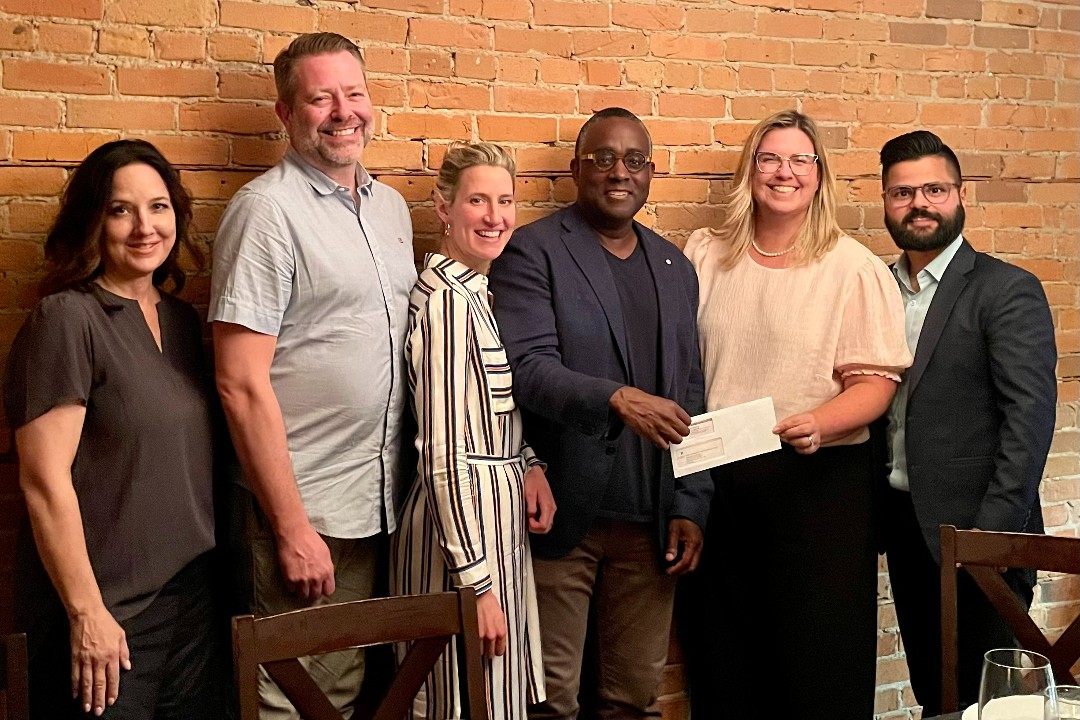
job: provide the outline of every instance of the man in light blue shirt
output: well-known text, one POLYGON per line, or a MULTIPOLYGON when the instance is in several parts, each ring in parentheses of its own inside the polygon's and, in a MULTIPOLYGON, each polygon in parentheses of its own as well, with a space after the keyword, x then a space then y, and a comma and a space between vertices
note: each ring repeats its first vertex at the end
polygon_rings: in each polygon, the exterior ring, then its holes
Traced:
MULTIPOLYGON (((974 250, 962 236, 966 196, 956 155, 932 133, 920 130, 888 141, 881 152, 885 224, 903 254, 893 268, 905 303, 907 340, 914 357, 888 413, 887 443, 890 453, 886 502, 885 544, 896 611, 914 691, 926 717, 941 711, 940 560, 939 525, 948 524, 965 529, 1042 533, 1039 484, 1054 429, 1056 397, 1056 352, 1052 319, 1040 282, 1031 273, 974 250)), ((958 584, 958 689, 961 703, 976 702, 984 651, 1016 644, 1010 631, 968 576, 961 574, 958 584)), ((1024 603, 1030 606, 1035 575, 1031 570, 1008 570, 1003 576, 1024 603)))
MULTIPOLYGON (((325 602, 342 602, 370 597, 382 583, 387 533, 394 531, 399 485, 409 471, 402 466, 403 425, 408 395, 403 361, 409 297, 415 278, 410 217, 404 199, 392 188, 372 179, 359 161, 372 134, 374 116, 359 48, 339 34, 319 33, 297 37, 275 60, 276 110, 288 133, 291 148, 274 168, 244 186, 228 204, 215 243, 209 319, 214 323, 217 384, 243 471, 244 487, 236 492, 233 515, 247 605, 254 614, 265 615, 325 602)), ((349 713, 365 668, 363 650, 351 650, 302 661, 339 710, 349 713)), ((295 710, 263 671, 260 683, 261 719, 297 719, 295 710)))

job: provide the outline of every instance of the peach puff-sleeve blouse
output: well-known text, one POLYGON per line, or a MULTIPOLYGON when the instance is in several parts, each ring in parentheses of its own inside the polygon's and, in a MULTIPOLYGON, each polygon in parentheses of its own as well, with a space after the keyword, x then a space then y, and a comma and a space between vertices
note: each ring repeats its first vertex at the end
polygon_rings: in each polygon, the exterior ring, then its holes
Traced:
MULTIPOLYGON (((905 318, 899 288, 883 262, 854 239, 844 236, 821 258, 806 265, 775 269, 762 267, 747 254, 731 269, 722 269, 720 262, 725 242, 706 228, 692 233, 684 250, 698 271, 700 290, 698 319, 707 408, 711 411, 764 397, 773 397, 777 420, 814 409, 842 392, 844 378, 854 374, 875 374, 900 382, 900 373, 912 363, 905 336, 905 318)), ((827 444, 843 445, 864 442, 870 436, 865 425, 827 444)))

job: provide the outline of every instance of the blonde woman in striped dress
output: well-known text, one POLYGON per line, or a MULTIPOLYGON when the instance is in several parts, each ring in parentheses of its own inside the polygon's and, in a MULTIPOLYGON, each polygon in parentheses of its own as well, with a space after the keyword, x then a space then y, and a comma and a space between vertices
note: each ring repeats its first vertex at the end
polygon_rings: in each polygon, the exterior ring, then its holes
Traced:
MULTIPOLYGON (((491 261, 502 252, 515 226, 514 162, 502 148, 491 143, 452 144, 441 167, 434 195, 436 211, 446 227, 439 252, 428 255, 411 296, 409 335, 405 344, 418 427, 419 474, 406 500, 393 545, 393 591, 397 594, 439 592, 470 585, 476 588, 481 641, 484 648, 488 702, 491 718, 525 718, 527 705, 545 698, 528 532, 547 533, 556 507, 541 464, 522 439, 520 416, 513 399, 510 371, 492 312, 486 274, 491 261)), ((414 704, 413 717, 439 720, 464 717, 455 648, 443 655, 414 704)))

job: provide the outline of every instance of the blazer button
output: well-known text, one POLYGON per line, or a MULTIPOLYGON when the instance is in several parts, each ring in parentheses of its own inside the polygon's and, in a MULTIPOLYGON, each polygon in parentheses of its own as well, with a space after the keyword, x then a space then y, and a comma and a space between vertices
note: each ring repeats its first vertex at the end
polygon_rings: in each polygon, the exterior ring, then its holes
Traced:
POLYGON ((614 446, 607 446, 605 449, 605 453, 608 455, 614 455, 616 452, 616 447, 614 446))

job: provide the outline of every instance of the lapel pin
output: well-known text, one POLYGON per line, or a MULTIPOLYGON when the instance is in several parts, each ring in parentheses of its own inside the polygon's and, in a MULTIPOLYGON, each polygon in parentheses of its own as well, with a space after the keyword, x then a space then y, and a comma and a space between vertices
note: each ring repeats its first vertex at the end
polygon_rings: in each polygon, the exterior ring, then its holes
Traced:
POLYGON ((671 261, 668 257, 666 260, 665 258, 665 263, 669 265, 671 265, 671 261))

